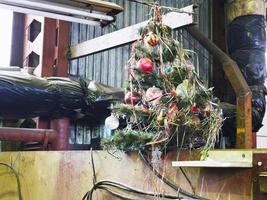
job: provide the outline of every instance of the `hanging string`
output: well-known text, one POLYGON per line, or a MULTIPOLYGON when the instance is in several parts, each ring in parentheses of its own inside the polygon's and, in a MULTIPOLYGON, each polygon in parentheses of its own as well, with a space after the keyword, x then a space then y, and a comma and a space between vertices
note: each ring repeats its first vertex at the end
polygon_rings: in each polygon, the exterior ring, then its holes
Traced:
MULTIPOLYGON (((197 14, 193 12, 189 12, 182 9, 171 7, 165 6, 161 6, 160 5, 161 9, 166 9, 167 11, 171 11, 181 13, 185 13, 190 15, 194 15, 197 14)), ((155 4, 159 4, 158 2, 152 3, 152 2, 150 3, 146 1, 132 0, 128 0, 129 2, 133 2, 141 4, 152 7, 156 6, 155 5, 155 4)))

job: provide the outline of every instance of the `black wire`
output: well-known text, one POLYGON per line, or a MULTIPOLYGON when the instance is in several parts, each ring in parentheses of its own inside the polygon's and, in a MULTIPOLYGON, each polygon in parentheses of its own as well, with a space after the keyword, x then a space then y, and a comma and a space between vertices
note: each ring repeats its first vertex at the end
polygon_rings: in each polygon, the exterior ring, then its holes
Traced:
POLYGON ((179 167, 179 168, 186 179, 190 186, 193 191, 194 193, 195 191, 195 189, 192 184, 191 180, 190 180, 185 172, 182 167, 179 167))
POLYGON ((201 197, 197 195, 192 194, 184 190, 180 187, 175 185, 169 181, 169 180, 164 177, 157 171, 153 169, 153 167, 146 157, 144 155, 141 151, 140 153, 139 153, 141 157, 144 161, 147 166, 149 166, 149 167, 159 179, 161 179, 163 182, 176 191, 180 191, 178 192, 185 196, 199 200, 208 200, 208 199, 201 197))
POLYGON ((93 194, 94 191, 98 189, 102 189, 117 197, 127 200, 136 200, 138 199, 133 199, 120 194, 117 192, 112 191, 109 187, 113 187, 120 190, 124 192, 129 193, 146 196, 150 196, 154 197, 155 195, 159 197, 162 197, 168 199, 183 199, 181 198, 176 196, 163 194, 156 194, 152 192, 147 192, 130 187, 121 183, 116 182, 107 180, 96 182, 96 176, 94 163, 93 154, 91 150, 91 158, 93 173, 93 186, 91 190, 89 191, 83 196, 82 200, 92 200, 93 194))
POLYGON ((108 188, 109 187, 107 186, 116 188, 118 190, 122 190, 123 192, 136 194, 140 195, 153 197, 156 196, 167 199, 183 199, 183 198, 172 195, 160 194, 156 194, 152 192, 147 192, 135 189, 135 188, 130 187, 123 184, 112 181, 104 180, 105 181, 101 181, 97 182, 91 190, 90 192, 86 193, 89 198, 87 199, 91 200, 92 198, 93 191, 97 189, 104 189, 110 191, 108 192, 113 192, 113 194, 122 198, 132 200, 132 198, 126 197, 120 194, 113 191, 112 189, 108 188))
POLYGON ((98 187, 98 189, 102 189, 108 192, 114 196, 118 197, 124 200, 136 200, 138 199, 134 199, 126 197, 120 194, 110 190, 104 187, 100 187, 102 186, 98 187))
POLYGON ((10 165, 9 164, 0 162, 0 165, 4 166, 10 169, 11 169, 12 172, 15 176, 17 184, 18 192, 18 198, 19 200, 23 200, 21 189, 21 185, 18 173, 16 172, 14 168, 10 165))
MULTIPOLYGON (((145 196, 155 197, 155 196, 167 199, 184 199, 181 197, 172 195, 162 194, 156 194, 152 192, 147 192, 130 187, 121 183, 116 182, 107 180, 104 180, 97 182, 93 156, 92 150, 91 152, 91 158, 93 173, 93 185, 92 189, 85 194, 82 199, 83 200, 92 200, 93 196, 93 192, 98 189, 101 189, 106 191, 113 195, 122 199, 129 200, 138 200, 137 198, 133 199, 129 197, 127 197, 117 192, 116 192, 108 187, 112 187, 125 193, 128 193, 145 196)), ((202 200, 208 200, 206 199, 192 194, 183 190, 172 183, 162 176, 160 173, 153 169, 152 165, 150 163, 141 151, 140 153, 141 157, 150 168, 162 181, 173 189, 177 192, 178 192, 178 196, 181 192, 182 195, 195 199, 202 200)))
POLYGON ((93 154, 92 147, 91 149, 91 160, 93 172, 93 182, 94 186, 97 180, 96 177, 95 167, 94 163, 93 154))
MULTIPOLYGON (((127 192, 131 192, 136 193, 142 195, 151 196, 155 196, 155 194, 156 193, 149 192, 145 192, 128 186, 124 185, 123 184, 112 181, 101 181, 101 184, 107 185, 118 188, 127 192)), ((177 196, 161 194, 156 194, 157 195, 160 197, 168 198, 172 199, 176 199, 178 198, 177 196)))

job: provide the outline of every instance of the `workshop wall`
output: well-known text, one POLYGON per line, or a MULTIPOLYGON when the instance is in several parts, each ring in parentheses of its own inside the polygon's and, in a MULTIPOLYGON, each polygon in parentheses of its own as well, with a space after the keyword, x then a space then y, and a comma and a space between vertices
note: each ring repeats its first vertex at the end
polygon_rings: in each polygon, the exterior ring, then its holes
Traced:
MULTIPOLYGON (((70 61, 69 66, 69 75, 72 75, 94 80, 101 83, 116 87, 123 87, 125 81, 128 77, 128 75, 125 71, 125 64, 129 58, 132 44, 128 45, 125 45, 84 57, 70 61)), ((103 28, 99 27, 90 26, 82 24, 72 23, 70 38, 70 45, 74 45, 126 27, 149 19, 149 15, 150 7, 142 4, 125 0, 110 0, 124 7, 124 11, 117 15, 116 22, 103 28)), ((208 84, 211 84, 212 65, 209 53, 193 38, 186 31, 181 29, 174 32, 173 37, 180 41, 183 48, 194 51, 193 58, 196 69, 199 73, 201 78, 208 84)), ((109 134, 101 122, 90 123, 76 121, 72 123, 70 143, 77 146, 73 149, 87 149, 92 146, 92 141, 97 141, 97 145, 93 145, 96 149, 99 143, 99 138, 109 134)), ((196 21, 199 26, 199 28, 207 37, 211 38, 212 22, 212 0, 203 0, 197 1, 198 9, 196 9, 196 21)), ((177 1, 169 0, 160 0, 159 2, 161 6, 180 8, 190 5, 196 1, 190 0, 181 0, 177 1)))
MULTIPOLYGON (((124 45, 124 46, 101 52, 71 61, 69 68, 69 74, 95 80, 104 84, 117 87, 123 87, 124 82, 127 78, 127 73, 124 72, 125 64, 129 57, 131 49, 131 45, 124 45)), ((124 7, 124 11, 117 15, 117 18, 115 23, 103 28, 74 23, 72 24, 71 31, 70 45, 74 45, 117 30, 149 19, 149 15, 150 7, 139 3, 131 2, 127 0, 114 0, 112 1, 124 7)), ((173 36, 182 43, 184 49, 190 49, 196 52, 198 56, 195 55, 195 60, 199 59, 199 63, 195 62, 202 78, 203 79, 208 82, 210 79, 210 61, 208 52, 201 47, 185 30, 176 30, 173 36)), ((200 1, 199 8, 197 12, 199 28, 206 36, 211 37, 211 7, 210 0, 200 1)), ((192 4, 193 0, 181 0, 177 1, 167 0, 161 0, 159 5, 171 7, 181 8, 192 4)))

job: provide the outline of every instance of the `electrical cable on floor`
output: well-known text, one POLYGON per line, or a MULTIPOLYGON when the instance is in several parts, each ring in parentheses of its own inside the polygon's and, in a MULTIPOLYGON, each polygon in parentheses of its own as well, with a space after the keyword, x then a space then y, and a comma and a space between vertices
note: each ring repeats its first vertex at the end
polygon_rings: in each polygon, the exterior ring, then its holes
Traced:
POLYGON ((19 177, 19 175, 12 166, 6 163, 0 162, 0 165, 4 166, 10 169, 11 169, 12 172, 15 176, 17 184, 18 192, 18 198, 19 200, 23 200, 21 189, 21 185, 19 177))
POLYGON ((141 157, 144 161, 147 166, 149 166, 149 167, 159 179, 160 179, 166 184, 174 190, 178 192, 187 197, 188 197, 198 200, 208 200, 208 199, 201 197, 197 195, 192 194, 182 189, 180 188, 182 187, 177 186, 172 183, 167 179, 161 175, 158 171, 154 170, 153 167, 146 157, 144 155, 141 151, 140 153, 139 153, 141 157))

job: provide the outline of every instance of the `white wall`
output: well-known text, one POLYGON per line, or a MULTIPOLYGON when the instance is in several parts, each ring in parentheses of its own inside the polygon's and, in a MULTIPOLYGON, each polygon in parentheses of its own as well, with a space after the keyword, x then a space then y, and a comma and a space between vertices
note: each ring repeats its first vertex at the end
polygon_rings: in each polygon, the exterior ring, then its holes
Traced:
POLYGON ((5 67, 9 66, 10 61, 11 41, 12 26, 13 12, 9 10, 6 10, 0 9, 0 67, 5 67))

